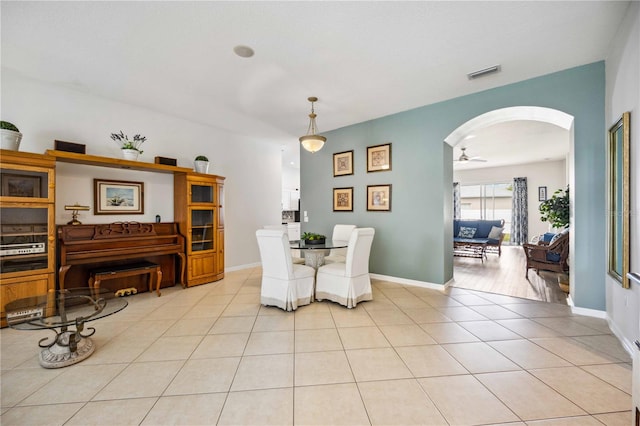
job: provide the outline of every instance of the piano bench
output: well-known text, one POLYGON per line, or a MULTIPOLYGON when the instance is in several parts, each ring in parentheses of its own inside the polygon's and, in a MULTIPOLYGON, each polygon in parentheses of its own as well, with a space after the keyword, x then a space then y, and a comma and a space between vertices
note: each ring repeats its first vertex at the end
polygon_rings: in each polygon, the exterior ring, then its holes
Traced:
POLYGON ((153 278, 155 273, 156 279, 156 291, 158 296, 161 296, 160 285, 162 278, 162 273, 160 265, 150 262, 145 261, 133 263, 96 268, 90 270, 89 287, 97 292, 100 288, 101 281, 128 277, 132 276, 149 274, 148 283, 149 287, 149 291, 153 291, 153 278))

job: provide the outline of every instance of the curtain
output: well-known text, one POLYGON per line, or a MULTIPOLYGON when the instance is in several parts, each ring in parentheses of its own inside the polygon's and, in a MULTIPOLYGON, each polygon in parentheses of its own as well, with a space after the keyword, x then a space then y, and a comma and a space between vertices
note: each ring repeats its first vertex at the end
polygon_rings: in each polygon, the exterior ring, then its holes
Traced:
POLYGON ((528 234, 528 216, 527 193, 527 177, 515 177, 513 183, 512 216, 511 243, 519 245, 527 242, 528 234))
POLYGON ((460 190, 460 186, 459 182, 453 182, 453 207, 454 219, 460 219, 461 217, 461 211, 460 190))

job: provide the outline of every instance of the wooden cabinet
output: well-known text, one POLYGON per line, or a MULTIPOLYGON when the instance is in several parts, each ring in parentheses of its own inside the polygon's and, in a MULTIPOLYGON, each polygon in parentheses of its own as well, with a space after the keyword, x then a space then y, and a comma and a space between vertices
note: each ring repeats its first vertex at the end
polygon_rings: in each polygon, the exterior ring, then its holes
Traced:
POLYGON ((2 326, 6 326, 4 307, 7 303, 20 298, 42 295, 55 290, 55 220, 54 216, 55 188, 55 158, 50 156, 16 151, 0 150, 0 166, 1 170, 0 197, 0 300, 2 326))
POLYGON ((224 277, 224 178, 219 176, 195 173, 175 173, 174 178, 174 219, 179 225, 180 231, 186 239, 187 273, 186 281, 187 286, 193 286, 219 280, 224 277))

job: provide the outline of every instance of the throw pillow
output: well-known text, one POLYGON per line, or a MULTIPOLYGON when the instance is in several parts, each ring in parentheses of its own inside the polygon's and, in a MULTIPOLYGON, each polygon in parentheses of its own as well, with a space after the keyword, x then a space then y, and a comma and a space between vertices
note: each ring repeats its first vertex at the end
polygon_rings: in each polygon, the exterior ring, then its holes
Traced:
POLYGON ((566 229, 561 232, 557 234, 555 234, 551 240, 550 239, 549 245, 552 245, 555 241, 568 232, 568 230, 566 229))
POLYGON ((477 228, 465 227, 460 227, 460 228, 458 236, 460 238, 473 238, 476 232, 477 228))
POLYGON ((500 227, 492 226, 491 230, 488 236, 489 239, 500 239, 503 229, 504 228, 500 227))

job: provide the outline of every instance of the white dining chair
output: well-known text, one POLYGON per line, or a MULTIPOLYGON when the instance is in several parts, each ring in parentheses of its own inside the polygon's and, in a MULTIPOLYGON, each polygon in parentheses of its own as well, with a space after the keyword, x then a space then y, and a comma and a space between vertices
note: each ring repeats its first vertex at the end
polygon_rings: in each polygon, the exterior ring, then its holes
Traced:
MULTIPOLYGON (((356 229, 356 225, 336 224, 333 229, 332 238, 333 244, 339 244, 343 243, 346 245, 350 238, 352 231, 356 229)), ((347 248, 340 248, 336 249, 331 249, 328 256, 325 256, 325 263, 328 264, 328 263, 345 262, 346 258, 347 248)))
POLYGON ((369 260, 371 247, 375 232, 374 228, 356 228, 351 234, 348 245, 345 263, 338 262, 327 264, 318 268, 316 276, 316 290, 315 294, 316 300, 330 300, 350 308, 355 307, 359 302, 373 299, 369 271, 369 260))
POLYGON ((256 237, 258 242, 262 264, 261 305, 276 306, 287 311, 291 311, 312 302, 315 277, 315 270, 309 266, 293 264, 287 235, 281 230, 268 230, 262 229, 256 231, 256 237))
MULTIPOLYGON (((287 236, 288 241, 289 240, 288 233, 288 229, 287 225, 282 224, 280 225, 265 225, 264 224, 263 229, 274 230, 283 230, 287 236)), ((305 264, 305 260, 304 258, 300 256, 300 251, 296 249, 292 250, 292 262, 295 264, 305 264)))

